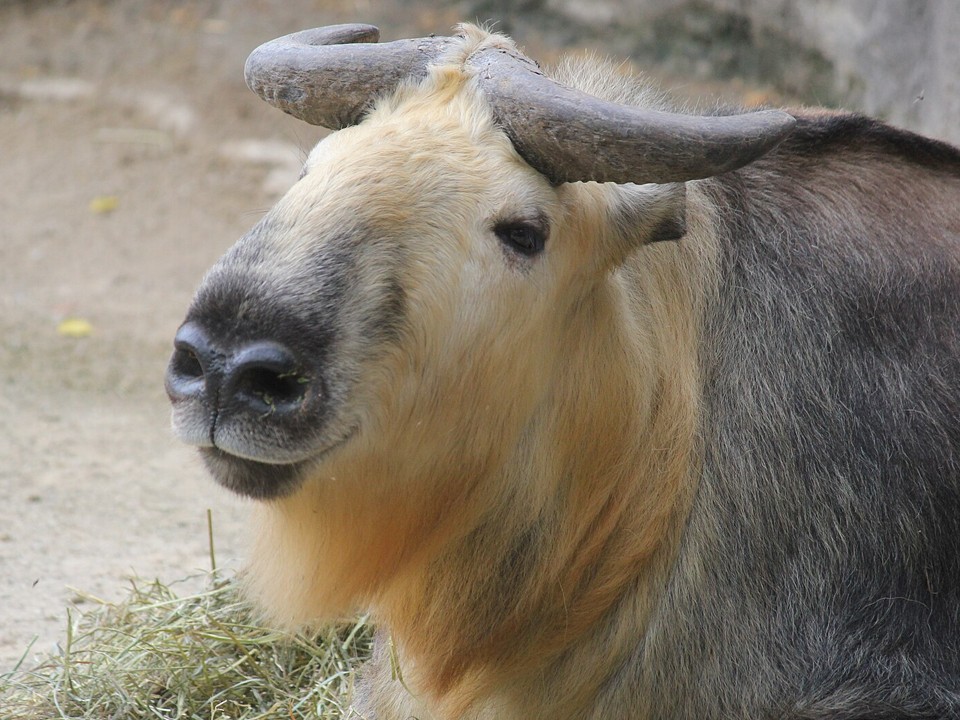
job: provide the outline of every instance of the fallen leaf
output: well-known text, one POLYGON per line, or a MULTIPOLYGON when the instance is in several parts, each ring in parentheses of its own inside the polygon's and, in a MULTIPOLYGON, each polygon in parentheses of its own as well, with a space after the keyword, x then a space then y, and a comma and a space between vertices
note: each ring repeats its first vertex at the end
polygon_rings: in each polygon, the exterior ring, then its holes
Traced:
POLYGON ((89 210, 95 214, 106 214, 116 210, 119 205, 119 197, 110 195, 106 195, 96 197, 89 203, 89 210))
POLYGON ((57 332, 64 337, 77 338, 83 338, 89 336, 93 330, 92 324, 87 320, 80 318, 68 318, 60 322, 57 328, 57 332))

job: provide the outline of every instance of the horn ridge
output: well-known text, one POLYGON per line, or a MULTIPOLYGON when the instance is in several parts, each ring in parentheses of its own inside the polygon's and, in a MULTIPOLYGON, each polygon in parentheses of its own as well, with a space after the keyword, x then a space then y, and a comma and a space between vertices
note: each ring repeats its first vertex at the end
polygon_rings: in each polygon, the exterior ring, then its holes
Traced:
POLYGON ((330 26, 297 32, 265 43, 252 52, 245 65, 245 78, 249 87, 268 103, 308 123, 335 129, 341 129, 358 123, 376 97, 390 92, 403 80, 425 76, 428 65, 452 43, 451 38, 435 37, 378 44, 379 30, 373 25, 348 24, 330 26))
POLYGON ((559 83, 544 75, 529 59, 499 48, 478 52, 472 59, 477 81, 492 107, 494 116, 523 158, 554 183, 585 181, 628 183, 669 183, 703 178, 740 168, 771 150, 791 132, 796 120, 784 111, 766 110, 727 116, 692 116, 608 102, 559 83))

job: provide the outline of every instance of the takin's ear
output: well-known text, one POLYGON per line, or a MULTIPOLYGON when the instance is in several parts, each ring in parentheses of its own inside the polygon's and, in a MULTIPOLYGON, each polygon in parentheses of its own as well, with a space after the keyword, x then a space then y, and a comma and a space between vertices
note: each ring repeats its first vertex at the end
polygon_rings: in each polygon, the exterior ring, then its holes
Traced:
POLYGON ((686 233, 686 187, 684 183, 668 183, 670 184, 620 185, 612 186, 608 211, 612 229, 621 241, 633 247, 640 245, 663 241, 678 240, 686 233))
POLYGON ((603 185, 605 197, 607 221, 604 225, 607 235, 602 241, 605 246, 606 261, 611 265, 620 264, 636 247, 662 241, 676 241, 683 237, 686 231, 686 189, 684 183, 636 185, 632 184, 616 185, 609 184, 603 185))
POLYGON ((648 184, 578 183, 558 185, 561 201, 566 209, 569 226, 573 234, 582 243, 583 259, 592 268, 603 270, 622 264, 630 253, 641 246, 663 241, 680 240, 686 233, 686 188, 684 183, 648 184))

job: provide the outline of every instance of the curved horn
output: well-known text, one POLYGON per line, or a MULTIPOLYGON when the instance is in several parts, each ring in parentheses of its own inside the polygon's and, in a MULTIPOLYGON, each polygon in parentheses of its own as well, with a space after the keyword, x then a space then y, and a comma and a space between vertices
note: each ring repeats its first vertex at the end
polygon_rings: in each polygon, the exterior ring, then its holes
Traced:
POLYGON ((496 119, 525 161, 555 183, 582 181, 626 183, 664 183, 700 179, 742 167, 771 150, 791 132, 796 120, 784 111, 768 110, 730 116, 692 116, 646 109, 604 101, 546 78, 532 60, 501 48, 488 48, 475 55, 471 62, 476 69, 477 80, 491 104, 496 119))
POLYGON ((437 37, 377 44, 380 32, 374 25, 344 24, 297 32, 263 44, 252 52, 244 66, 247 85, 267 102, 306 122, 334 129, 340 129, 358 123, 374 98, 391 91, 404 79, 425 76, 427 65, 452 43, 450 38, 437 37))

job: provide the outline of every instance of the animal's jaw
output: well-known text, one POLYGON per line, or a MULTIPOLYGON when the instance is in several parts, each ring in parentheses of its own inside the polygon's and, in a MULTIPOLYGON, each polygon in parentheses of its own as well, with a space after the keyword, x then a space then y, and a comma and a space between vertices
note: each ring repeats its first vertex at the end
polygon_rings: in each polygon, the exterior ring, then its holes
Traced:
POLYGON ((240 495, 256 500, 271 500, 289 495, 296 491, 304 481, 310 470, 319 466, 331 455, 349 443, 359 433, 359 428, 354 426, 339 438, 307 458, 293 462, 279 463, 264 462, 253 457, 245 457, 227 452, 217 447, 199 447, 200 454, 207 469, 218 484, 240 495))

